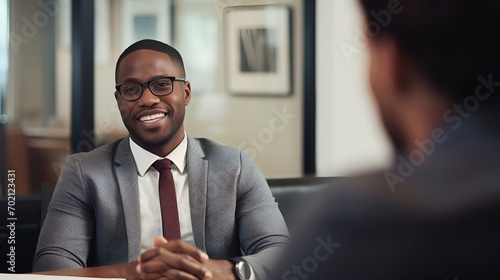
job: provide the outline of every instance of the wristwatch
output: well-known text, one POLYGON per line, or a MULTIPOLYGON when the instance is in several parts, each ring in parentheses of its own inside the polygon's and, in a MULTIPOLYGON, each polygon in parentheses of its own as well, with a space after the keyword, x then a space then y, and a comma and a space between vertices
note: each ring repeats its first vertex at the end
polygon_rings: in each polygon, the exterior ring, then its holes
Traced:
POLYGON ((235 264, 235 273, 238 279, 241 280, 249 280, 251 276, 251 268, 249 264, 244 260, 238 260, 235 264))

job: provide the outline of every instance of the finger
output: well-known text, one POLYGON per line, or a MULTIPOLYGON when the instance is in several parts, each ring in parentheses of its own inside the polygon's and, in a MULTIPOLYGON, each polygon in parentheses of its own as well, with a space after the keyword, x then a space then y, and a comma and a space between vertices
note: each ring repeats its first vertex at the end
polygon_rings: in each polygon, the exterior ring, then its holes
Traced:
POLYGON ((212 273, 208 269, 204 267, 197 261, 188 255, 173 253, 169 251, 162 248, 158 248, 160 255, 146 262, 140 264, 138 268, 138 273, 160 273, 174 269, 175 270, 180 270, 194 276, 199 279, 210 279, 212 273))
MULTIPOLYGON (((198 261, 202 263, 208 260, 209 258, 207 254, 188 243, 184 241, 180 240, 174 240, 169 242, 163 243, 160 247, 164 248, 169 251, 182 254, 186 254, 191 256, 198 261)), ((139 263, 145 262, 159 255, 158 248, 153 248, 140 255, 137 260, 139 263)))
POLYGON ((138 264, 147 262, 158 256, 162 254, 163 250, 170 252, 174 254, 180 254, 189 256, 193 261, 203 262, 207 260, 208 260, 208 256, 203 252, 195 248, 193 249, 195 250, 187 249, 177 249, 177 247, 176 246, 174 250, 171 250, 171 248, 166 248, 164 245, 163 247, 155 248, 149 250, 143 253, 139 256, 137 260, 138 264), (185 253, 187 252, 188 254, 185 253))
POLYGON ((164 244, 168 243, 168 240, 166 239, 162 236, 157 236, 155 239, 154 243, 154 247, 159 247, 163 245, 164 244))
POLYGON ((139 279, 144 280, 172 280, 172 278, 170 278, 167 276, 160 273, 153 273, 151 274, 139 274, 139 279))
MULTIPOLYGON (((148 260, 156 256, 158 252, 157 251, 153 251, 149 252, 151 250, 147 250, 148 253, 144 255, 144 253, 139 256, 137 261, 140 262, 142 261, 143 262, 148 260)), ((154 248, 159 247, 169 242, 162 236, 158 236, 155 238, 154 247, 154 248)))
POLYGON ((209 259, 208 255, 204 252, 200 250, 188 243, 184 241, 180 240, 175 240, 167 242, 160 247, 164 248, 169 251, 176 253, 189 255, 198 261, 202 263, 203 263, 209 259))
POLYGON ((159 255, 160 254, 158 250, 158 248, 154 248, 150 249, 140 255, 139 256, 137 260, 137 261, 139 264, 145 262, 146 262, 155 257, 159 255))
POLYGON ((211 274, 210 274, 209 278, 203 276, 200 278, 185 272, 185 271, 175 269, 171 269, 167 271, 163 274, 169 279, 180 280, 196 280, 200 279, 203 280, 207 280, 212 279, 211 274))
POLYGON ((171 269, 161 273, 148 273, 140 274, 141 279, 146 280, 150 280, 155 279, 153 280, 164 279, 175 280, 179 279, 186 280, 198 280, 198 278, 188 273, 184 272, 180 270, 172 269, 171 269))
POLYGON ((141 279, 161 279, 165 278, 172 279, 193 279, 210 280, 213 278, 213 274, 209 271, 207 270, 202 273, 198 275, 194 275, 188 272, 178 269, 174 268, 170 268, 166 270, 159 272, 148 272, 142 271, 144 272, 138 273, 141 279))
POLYGON ((162 272, 172 268, 184 268, 188 270, 192 270, 198 268, 196 267, 201 267, 201 264, 190 256, 171 253, 166 253, 166 254, 158 256, 138 265, 137 270, 138 273, 145 273, 162 272))
POLYGON ((164 275, 160 273, 139 273, 139 279, 144 280, 149 280, 153 279, 157 280, 162 279, 168 279, 167 276, 164 275))

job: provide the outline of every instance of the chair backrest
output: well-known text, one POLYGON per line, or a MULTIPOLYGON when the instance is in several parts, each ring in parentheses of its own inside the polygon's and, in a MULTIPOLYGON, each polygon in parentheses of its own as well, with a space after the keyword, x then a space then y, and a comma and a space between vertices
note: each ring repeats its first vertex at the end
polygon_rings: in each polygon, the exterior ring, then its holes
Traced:
MULTIPOLYGON (((15 273, 27 273, 32 271, 32 263, 40 230, 40 218, 39 213, 41 206, 41 197, 34 195, 27 196, 23 195, 16 195, 15 204, 15 211, 13 216, 10 216, 7 211, 8 207, 12 205, 6 196, 0 197, 0 209, 1 213, 0 230, 0 273, 12 273, 8 269, 10 266, 8 262, 12 260, 10 254, 15 254, 15 273), (17 220, 6 220, 10 217, 17 218, 17 220), (11 246, 15 246, 15 250, 11 251, 11 246), (14 236, 15 239, 8 238, 14 236), (15 240, 15 244, 11 241, 15 240), (10 225, 14 225, 12 228, 10 225)), ((0 275, 0 279, 6 279, 10 277, 4 278, 0 275)))
POLYGON ((56 184, 55 182, 43 182, 42 185, 42 198, 41 217, 41 221, 40 225, 43 225, 43 223, 46 217, 49 204, 51 200, 56 184))
POLYGON ((334 181, 337 178, 329 177, 304 177, 300 178, 274 179, 267 180, 273 195, 284 218, 288 226, 291 226, 296 219, 298 214, 300 214, 300 209, 305 209, 305 207, 300 207, 307 204, 308 198, 317 191, 334 181))
MULTIPOLYGON (((305 200, 307 196, 335 180, 335 178, 329 177, 303 177, 301 178, 273 179, 268 179, 267 181, 282 213, 286 221, 289 222, 296 211, 296 207, 300 200, 305 200)), ((42 185, 42 202, 41 221, 40 225, 42 225, 46 217, 49 204, 51 200, 56 184, 56 182, 44 182, 42 185)))

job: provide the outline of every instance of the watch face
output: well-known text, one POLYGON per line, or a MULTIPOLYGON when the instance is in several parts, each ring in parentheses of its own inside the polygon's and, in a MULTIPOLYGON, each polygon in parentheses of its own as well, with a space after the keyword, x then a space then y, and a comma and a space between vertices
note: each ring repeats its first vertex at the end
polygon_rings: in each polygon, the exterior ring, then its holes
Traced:
POLYGON ((236 265, 236 273, 240 280, 246 280, 250 279, 251 274, 251 270, 250 267, 246 261, 239 261, 236 265))

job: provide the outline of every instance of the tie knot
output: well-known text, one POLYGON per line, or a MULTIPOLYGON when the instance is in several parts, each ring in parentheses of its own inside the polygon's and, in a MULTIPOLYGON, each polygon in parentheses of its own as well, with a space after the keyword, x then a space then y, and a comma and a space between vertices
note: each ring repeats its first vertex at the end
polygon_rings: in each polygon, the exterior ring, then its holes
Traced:
POLYGON ((171 161, 168 159, 164 159, 162 160, 158 160, 151 165, 158 171, 161 171, 167 169, 171 169, 171 161))

